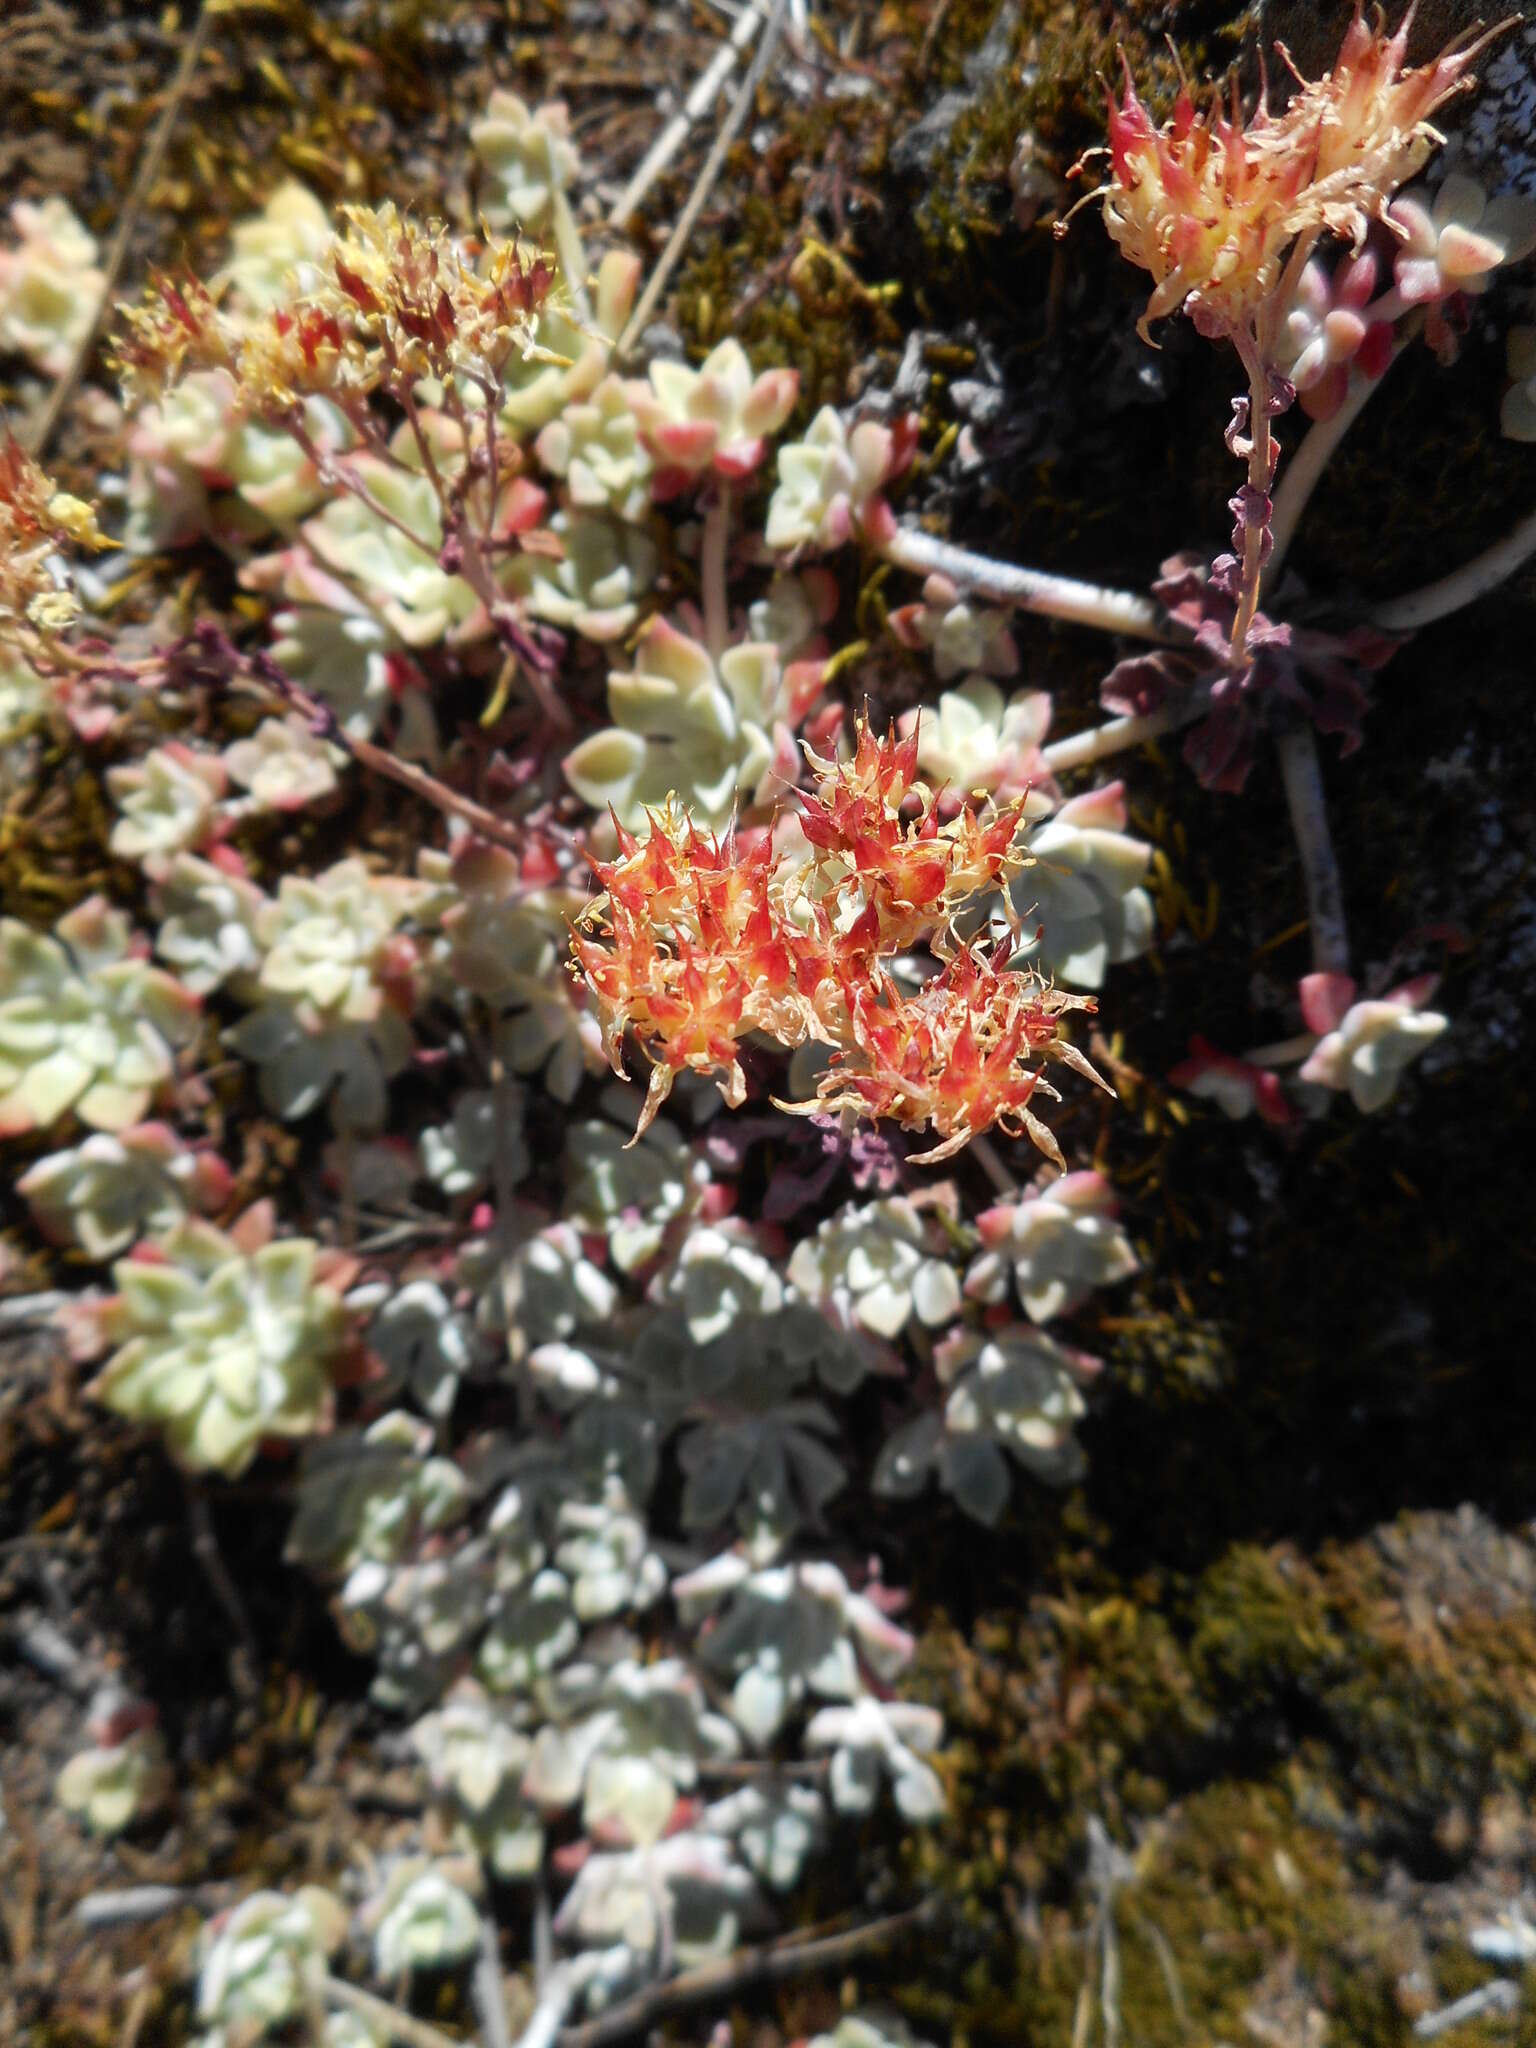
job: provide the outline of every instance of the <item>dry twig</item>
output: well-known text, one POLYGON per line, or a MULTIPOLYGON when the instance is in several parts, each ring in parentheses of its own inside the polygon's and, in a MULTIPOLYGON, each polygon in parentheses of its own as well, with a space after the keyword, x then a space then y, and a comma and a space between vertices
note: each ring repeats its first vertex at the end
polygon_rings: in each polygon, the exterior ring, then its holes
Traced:
POLYGON ((211 29, 214 9, 211 0, 202 0, 197 18, 187 38, 159 118, 151 135, 125 202, 105 262, 102 288, 92 321, 82 337, 67 368, 56 384, 32 437, 30 453, 43 456, 80 381, 106 319, 137 221, 157 176, 211 29))
POLYGON ((608 218, 610 227, 622 228, 653 185, 674 159, 693 124, 707 111, 767 15, 771 0, 752 0, 737 19, 731 35, 699 77, 681 107, 647 151, 608 218))
POLYGON ((749 69, 643 293, 617 345, 616 356, 624 357, 644 330, 684 250, 731 147, 750 114, 759 84, 765 75, 781 34, 787 0, 774 0, 763 36, 749 69))
POLYGON ((556 2048, 602 2048, 640 2032, 681 2007, 730 1998, 746 1988, 778 1982, 819 1969, 839 1966, 894 1938, 933 1923, 939 1910, 931 1899, 914 1908, 833 1935, 790 1936, 773 1943, 739 1950, 731 1957, 696 1968, 636 1994, 590 2022, 561 2030, 556 2048))

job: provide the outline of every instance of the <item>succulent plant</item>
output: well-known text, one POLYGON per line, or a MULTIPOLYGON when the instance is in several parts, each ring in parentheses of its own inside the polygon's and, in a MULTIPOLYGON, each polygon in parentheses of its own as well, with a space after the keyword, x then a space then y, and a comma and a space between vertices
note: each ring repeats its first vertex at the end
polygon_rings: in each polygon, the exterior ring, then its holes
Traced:
POLYGON ((1298 1073, 1301 1081, 1349 1094, 1359 1112, 1374 1114, 1393 1099, 1403 1072, 1448 1028, 1448 1018, 1425 1008, 1438 986, 1438 976, 1424 975, 1377 999, 1355 1000, 1355 985, 1348 977, 1317 976, 1303 986, 1303 1007, 1312 1028, 1323 1027, 1323 1034, 1298 1073))
POLYGON ((238 863, 182 853, 157 878, 151 901, 159 921, 154 950, 175 969, 183 986, 195 996, 208 995, 234 977, 251 975, 258 968, 262 951, 257 936, 258 915, 267 899, 238 863))
POLYGON ((1052 702, 1048 691, 1023 691, 1006 700, 996 682, 977 673, 940 696, 937 706, 905 714, 900 723, 902 733, 918 731, 918 764, 927 776, 946 785, 946 793, 960 801, 979 792, 1000 804, 1021 796, 1027 788, 1038 795, 1042 812, 1056 796, 1056 785, 1040 754, 1051 717, 1052 702))
POLYGON ((1011 885, 1014 904, 1029 934, 1019 951, 1043 972, 1074 987, 1099 989, 1108 967, 1137 957, 1152 945, 1156 921, 1150 896, 1141 885, 1151 858, 1151 846, 1128 835, 1123 785, 1114 783, 1071 799, 1029 837, 1032 861, 1011 885))
POLYGON ((682 1621, 690 1627, 717 1609, 723 1610, 699 1645, 700 1662, 733 1682, 730 1700, 731 1717, 756 1747, 767 1747, 790 1716, 808 1697, 850 1701, 864 1690, 860 1658, 885 1681, 895 1676, 914 1652, 912 1638, 892 1624, 869 1598, 852 1592, 841 1572, 828 1561, 757 1568, 738 1552, 727 1552, 674 1583, 673 1592, 682 1621))
POLYGON ((342 609, 314 603, 286 607, 274 614, 272 655, 287 672, 333 710, 343 730, 352 738, 369 739, 382 721, 394 697, 394 675, 403 667, 396 652, 402 644, 381 617, 337 586, 336 595, 346 601, 342 609))
POLYGON ((233 254, 218 279, 227 284, 237 300, 255 310, 278 305, 292 289, 292 273, 316 262, 334 239, 334 230, 323 203, 299 181, 289 178, 274 190, 260 213, 233 224, 231 235, 233 254))
POLYGON ((484 218, 494 226, 513 225, 536 234, 549 225, 557 199, 567 191, 578 175, 579 157, 571 137, 568 111, 563 103, 551 102, 532 109, 514 93, 498 88, 491 93, 484 115, 470 125, 469 136, 473 152, 487 174, 479 196, 484 218))
POLYGON ((347 1926, 347 1913, 335 1896, 319 1887, 302 1886, 292 1895, 267 1890, 257 1891, 205 1926, 200 1941, 195 2013, 199 2022, 226 2030, 225 2039, 255 2041, 267 2037, 292 2020, 322 2009, 327 1957, 339 1946, 347 1926))
POLYGON ((448 1528, 465 1516, 472 1490, 456 1462, 432 1454, 434 1430, 420 1419, 395 1410, 360 1431, 341 1432, 306 1448, 295 1514, 284 1554, 321 1573, 348 1574, 364 1564, 390 1566, 404 1557, 419 1538, 448 1528))
POLYGON ((788 551, 806 547, 833 549, 844 545, 856 531, 867 530, 877 539, 894 521, 880 493, 910 454, 910 443, 876 420, 865 420, 849 428, 834 407, 822 406, 800 440, 781 445, 777 456, 778 483, 768 506, 765 537, 769 549, 788 551))
POLYGON ((935 1348, 935 1362, 941 1381, 951 1388, 942 1414, 924 1414, 897 1432, 884 1447, 872 1478, 875 1492, 891 1496, 912 1496, 922 1489, 930 1469, 936 1471, 942 1486, 972 1518, 990 1527, 1000 1518, 1011 1491, 1011 1462, 1055 1483, 1070 1481, 1081 1472, 1081 1456, 1071 1431, 1085 1409, 1078 1383, 1098 1370, 1098 1361, 1068 1350, 1026 1324, 984 1331, 962 1330, 935 1348))
POLYGON ((529 1692, 570 1656, 580 1640, 580 1626, 572 1609, 570 1584, 562 1572, 546 1567, 509 1595, 500 1596, 478 1650, 476 1670, 491 1693, 529 1692))
POLYGON ((11 207, 11 225, 18 239, 15 247, 0 250, 0 353, 20 355, 49 377, 62 377, 94 321, 107 280, 97 264, 97 243, 63 199, 52 195, 37 203, 19 200, 11 207))
POLYGON ((784 1303, 784 1287, 777 1270, 758 1245, 751 1229, 732 1219, 719 1224, 698 1224, 686 1234, 665 1267, 652 1278, 647 1297, 659 1306, 673 1307, 681 1315, 688 1337, 695 1346, 706 1346, 725 1334, 744 1317, 775 1316, 784 1303))
POLYGON ((571 1099, 586 1071, 578 1012, 568 979, 560 970, 571 919, 584 899, 566 887, 529 887, 520 863, 504 849, 471 840, 450 856, 431 850, 420 855, 419 871, 436 893, 433 908, 438 934, 429 954, 429 970, 444 999, 461 1007, 467 996, 480 999, 496 1012, 495 1047, 498 1056, 518 1075, 542 1072, 549 1091, 562 1101, 571 1099))
POLYGON ((508 1262, 503 1281, 510 1347, 514 1360, 520 1360, 532 1346, 569 1339, 583 1325, 601 1325, 611 1317, 619 1299, 613 1282, 587 1257, 579 1232, 571 1223, 550 1224, 520 1245, 508 1262))
POLYGON ((424 1127, 419 1142, 424 1173, 446 1194, 455 1197, 476 1191, 490 1184, 494 1172, 510 1186, 515 1186, 529 1174, 533 1160, 522 1129, 523 1091, 519 1088, 497 1090, 463 1089, 455 1098, 451 1120, 445 1125, 424 1127))
POLYGON ((1454 171, 1446 175, 1429 206, 1416 194, 1398 196, 1387 209, 1387 218, 1394 231, 1393 271, 1398 295, 1407 305, 1427 305, 1457 293, 1477 296, 1489 288, 1498 267, 1516 262, 1536 248, 1536 202, 1523 193, 1507 192, 1492 199, 1474 177, 1454 171))
POLYGON ((151 875, 163 872, 171 858, 198 845, 206 837, 214 821, 215 806, 226 790, 226 771, 218 756, 174 742, 155 748, 138 761, 108 770, 107 786, 122 815, 109 836, 109 850, 120 859, 140 862, 151 875))
POLYGON ((610 250, 600 261, 590 283, 592 310, 590 321, 575 320, 558 305, 547 301, 536 322, 533 349, 520 361, 510 358, 503 371, 504 394, 502 415, 514 432, 538 431, 571 404, 587 399, 610 368, 613 348, 630 314, 642 268, 639 257, 626 250, 610 250))
POLYGON ((1006 678, 1016 675, 1020 661, 1006 612, 978 607, 946 576, 935 573, 925 580, 922 603, 899 608, 890 615, 890 625, 905 645, 929 650, 940 681, 975 672, 989 677, 1006 678))
POLYGON ((344 758, 340 751, 314 735, 300 718, 265 719, 252 736, 226 747, 222 759, 231 782, 248 791, 253 804, 263 809, 283 811, 300 809, 331 794, 337 788, 337 767, 344 758))
POLYGON ((1198 1034, 1189 1041, 1188 1056, 1168 1072, 1170 1084, 1198 1097, 1215 1102, 1225 1116, 1235 1121, 1256 1112, 1264 1122, 1278 1128, 1295 1122, 1298 1113, 1286 1094, 1280 1075, 1273 1070, 1222 1052, 1198 1034))
POLYGON ((515 556, 506 574, 507 587, 535 616, 600 644, 621 639, 638 618, 641 602, 652 586, 660 560, 655 546, 643 531, 599 512, 555 513, 547 529, 561 545, 559 555, 525 551, 515 556))
POLYGON ((557 1811, 581 1803, 583 1827, 603 1847, 649 1847, 668 1833, 680 1797, 696 1787, 700 1762, 730 1760, 740 1747, 733 1725, 711 1710, 699 1679, 680 1658, 663 1658, 645 1665, 624 1654, 602 1665, 569 1664, 544 1689, 544 1704, 555 1716, 537 1731, 523 1787, 540 1808, 557 1811))
MULTIPOLYGON (((237 990, 257 1007, 226 1034, 226 1042, 260 1068, 263 1097, 277 1116, 301 1118, 329 1096, 341 1128, 376 1130, 383 1121, 386 1080, 403 1067, 411 1049, 410 1027, 399 1005, 399 991, 385 980, 398 961, 389 946, 398 926, 424 898, 425 886, 401 877, 375 878, 360 861, 351 858, 313 877, 283 876, 277 900, 263 903, 256 914, 256 935, 264 954, 257 975, 237 990)), ((406 968, 415 958, 407 948, 406 968)))
POLYGON ((606 1236, 613 1265, 622 1273, 632 1273, 657 1255, 670 1224, 697 1211, 709 1182, 708 1168, 666 1117, 656 1118, 636 1140, 628 1137, 635 1118, 617 1106, 629 1129, 604 1119, 589 1119, 571 1126, 566 1139, 567 1218, 583 1231, 606 1236))
POLYGON ((778 367, 755 376, 741 343, 730 338, 718 344, 697 369, 661 358, 650 363, 647 380, 629 380, 624 388, 643 437, 659 467, 658 494, 680 487, 706 471, 728 481, 748 477, 766 455, 766 439, 790 415, 799 389, 796 372, 778 367))
POLYGON ((738 1947, 743 1930, 760 1925, 768 1916, 752 1874, 734 1857, 730 1845, 717 1837, 686 1831, 643 1849, 587 1857, 554 1920, 554 1930, 561 1938, 593 1948, 623 1947, 641 1978, 726 1957, 738 1947))
POLYGON ((623 1488, 611 1482, 602 1499, 594 1501, 568 1500, 561 1504, 557 1518, 555 1562, 570 1582, 573 1611, 582 1622, 603 1620, 625 1612, 639 1612, 654 1604, 667 1591, 667 1566, 652 1548, 644 1521, 630 1508, 623 1488))
POLYGON ((694 1531, 715 1529, 734 1511, 751 1544, 760 1552, 776 1547, 801 1527, 819 1525, 823 1508, 846 1484, 846 1469, 833 1448, 839 1424, 821 1403, 805 1400, 781 1403, 763 1413, 708 1422, 687 1433, 678 1446, 679 1463, 685 1480, 680 1514, 684 1528, 694 1531))
POLYGON ((977 1219, 984 1248, 965 1274, 965 1295, 993 1306, 1006 1300, 1009 1266, 1025 1312, 1038 1324, 1071 1312, 1094 1290, 1133 1275, 1140 1266, 1117 1216, 1117 1205, 1110 1184, 1098 1173, 1081 1171, 1032 1191, 1018 1202, 995 1205, 977 1219))
POLYGON ((649 483, 653 465, 620 380, 610 372, 586 400, 569 405, 539 433, 535 446, 539 461, 547 471, 565 482, 571 505, 581 511, 608 512, 629 523, 641 521, 650 507, 649 483))
POLYGON ((75 1147, 40 1158, 16 1183, 44 1234, 56 1243, 74 1245, 98 1263, 119 1255, 142 1236, 166 1234, 193 1209, 212 1211, 226 1198, 233 1178, 222 1160, 209 1150, 187 1148, 165 1124, 145 1123, 114 1134, 96 1133, 75 1147))
POLYGON ((747 642, 727 649, 716 664, 702 645, 659 617, 644 630, 635 648, 635 668, 609 674, 609 704, 618 724, 584 740, 564 761, 566 777, 579 796, 598 809, 610 806, 628 830, 644 831, 647 812, 677 794, 700 823, 722 827, 742 797, 752 798, 775 762, 775 727, 796 720, 775 647, 747 642))
POLYGON ((361 1924, 372 1937, 374 1964, 380 1977, 391 1984, 418 1972, 451 1969, 472 1956, 480 1939, 480 1910, 473 1892, 477 1873, 461 1861, 435 1861, 424 1856, 401 1857, 388 1867, 383 1884, 361 1913, 361 1924))
MULTIPOLYGON (((220 535, 236 542, 262 537, 272 528, 287 530, 323 504, 329 489, 314 458, 288 433, 249 419, 235 420, 220 469, 220 481, 229 484, 235 495, 214 500, 213 522, 220 535)), ((349 448, 353 437, 343 415, 322 398, 310 398, 304 405, 305 434, 318 450, 333 454, 349 448)))
POLYGON ((200 1221, 187 1221, 113 1268, 118 1292, 95 1312, 102 1338, 116 1348, 89 1391, 124 1416, 159 1425, 174 1459, 188 1471, 214 1470, 236 1477, 250 1465, 264 1438, 309 1435, 329 1412, 332 1367, 347 1337, 347 1319, 339 1294, 324 1278, 329 1263, 310 1239, 264 1239, 269 1220, 252 1211, 234 1236, 200 1221))
POLYGON ((455 1312, 444 1289, 433 1280, 419 1277, 395 1288, 374 1314, 366 1330, 366 1344, 384 1368, 386 1392, 406 1387, 427 1414, 437 1419, 450 1415, 462 1378, 470 1371, 475 1359, 474 1336, 467 1317, 455 1312))
POLYGON ((499 1878, 530 1877, 543 1861, 543 1827, 523 1795, 522 1786, 532 1753, 531 1740, 470 1680, 462 1680, 451 1690, 440 1707, 417 1722, 410 1731, 411 1742, 437 1794, 452 1801, 466 1819, 473 1839, 499 1878))
POLYGON ((96 1835, 106 1837, 120 1833, 162 1801, 170 1785, 163 1740, 155 1727, 135 1727, 116 1742, 94 1744, 71 1757, 56 1778, 55 1795, 60 1807, 82 1821, 96 1835))
POLYGON ((829 1749, 833 1751, 829 1783, 833 1804, 842 1813, 865 1814, 872 1810, 882 1776, 889 1777, 898 1809, 909 1822, 935 1820, 945 1805, 942 1783, 921 1755, 937 1747, 943 1732, 942 1715, 930 1707, 896 1701, 887 1703, 867 1693, 848 1704, 820 1709, 809 1721, 803 1737, 807 1750, 829 1749))
POLYGON ((172 1078, 174 1049, 188 1041, 195 1029, 199 1008, 195 995, 133 952, 131 930, 124 915, 95 896, 61 918, 52 935, 38 934, 11 918, 0 919, 0 1135, 48 1127, 72 1110, 84 1123, 101 1130, 121 1130, 141 1121, 155 1093, 172 1078))
POLYGON ((8 746, 45 721, 55 700, 54 684, 41 674, 20 653, 0 647, 0 746, 8 746))
POLYGON ((334 1608, 344 1640, 358 1653, 374 1658, 377 1666, 370 1697, 390 1712, 419 1713, 439 1699, 452 1674, 463 1669, 484 1626, 494 1590, 496 1556, 492 1543, 483 1536, 443 1548, 424 1542, 418 1555, 396 1565, 364 1560, 349 1573, 335 1597, 334 1608))
POLYGON ((776 1891, 788 1891, 798 1883, 808 1858, 824 1845, 827 1829, 825 1804, 816 1788, 772 1777, 748 1784, 708 1806, 698 1820, 701 1832, 716 1834, 732 1842, 745 1864, 760 1880, 776 1891))
POLYGON ((804 1238, 795 1247, 788 1269, 790 1282, 802 1298, 820 1307, 840 1330, 863 1330, 887 1341, 898 1336, 913 1316, 931 1329, 950 1322, 960 1310, 960 1286, 953 1265, 937 1253, 921 1216, 906 1197, 895 1196, 861 1206, 849 1204, 821 1223, 814 1237, 804 1238))
POLYGON ((303 538, 323 566, 352 585, 408 647, 427 646, 464 624, 475 614, 478 602, 468 583, 438 566, 443 541, 441 507, 431 479, 381 458, 364 454, 348 458, 359 481, 383 513, 350 491, 334 495, 301 529, 303 538))

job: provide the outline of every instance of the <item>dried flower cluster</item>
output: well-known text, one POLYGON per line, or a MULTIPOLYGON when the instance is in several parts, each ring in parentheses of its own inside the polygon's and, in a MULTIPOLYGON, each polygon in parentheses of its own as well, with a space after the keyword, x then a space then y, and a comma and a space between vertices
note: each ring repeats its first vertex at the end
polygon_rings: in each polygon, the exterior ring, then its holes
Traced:
POLYGON ((348 231, 333 239, 316 267, 312 285, 253 315, 231 314, 199 283, 159 277, 139 307, 128 309, 117 356, 129 392, 151 401, 187 372, 225 370, 234 378, 241 408, 258 417, 290 409, 310 397, 358 398, 402 377, 452 379, 489 392, 509 358, 536 355, 535 323, 554 286, 556 272, 548 260, 515 240, 489 244, 478 266, 441 222, 416 223, 389 206, 343 209, 348 231))

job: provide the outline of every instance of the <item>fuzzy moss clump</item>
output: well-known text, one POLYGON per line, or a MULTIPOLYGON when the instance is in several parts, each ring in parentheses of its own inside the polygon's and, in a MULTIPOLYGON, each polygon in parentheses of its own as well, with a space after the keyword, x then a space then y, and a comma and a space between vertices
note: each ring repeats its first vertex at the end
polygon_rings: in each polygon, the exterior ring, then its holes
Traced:
POLYGON ((1536 1792, 1536 1547, 1468 1510, 1407 1515, 1366 1537, 1302 1555, 1292 1546, 1233 1545, 1201 1573, 1117 1584, 1079 1553, 1068 1585, 1027 1610, 929 1631, 919 1652, 920 1689, 949 1719, 950 1821, 902 1848, 914 1884, 949 1901, 961 1931, 959 1976, 917 1978, 904 2000, 915 2019, 960 2030, 969 2041, 1067 2040, 1091 1969, 1084 1962, 1096 1901, 1086 1876, 1095 1826, 1124 1852, 1114 1896, 1124 2014, 1146 2044, 1240 2037, 1275 2022, 1303 2041, 1304 2007, 1352 2043, 1406 2043, 1416 2011, 1485 1978, 1454 1926, 1433 1940, 1382 1882, 1383 1859, 1394 1859, 1425 1885, 1450 1882, 1507 1835, 1536 1792))

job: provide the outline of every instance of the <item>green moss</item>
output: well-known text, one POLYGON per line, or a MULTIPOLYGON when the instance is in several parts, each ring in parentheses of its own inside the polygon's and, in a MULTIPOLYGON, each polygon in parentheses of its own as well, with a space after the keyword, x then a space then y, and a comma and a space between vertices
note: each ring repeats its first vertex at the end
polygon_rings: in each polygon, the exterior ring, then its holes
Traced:
MULTIPOLYGON (((1498 1816, 1523 1811, 1536 1787, 1536 1624, 1529 1619, 1536 1550, 1469 1513, 1407 1516, 1377 1534, 1303 1556, 1291 1545, 1235 1544, 1199 1573, 1117 1582, 1100 1545, 1063 1552, 1055 1595, 932 1629, 922 1640, 915 1688, 947 1714, 951 1817, 901 1846, 913 1885, 950 1901, 962 1931, 960 1976, 915 1978, 905 1997, 916 2018, 957 2029, 973 2042, 1071 2039, 1094 1904, 1085 1876, 1090 1819, 1134 1857, 1116 1908, 1125 2024, 1146 2044, 1241 2038, 1250 2008, 1301 2038, 1305 2010, 1314 2007, 1351 2044, 1406 2042, 1413 2019, 1398 1986, 1425 1963, 1411 1914, 1390 1910, 1379 1885, 1383 1854, 1439 1879, 1463 1867, 1498 1816)), ((1462 1932, 1432 1948, 1443 2003, 1488 1975, 1466 1959, 1462 1932)))

